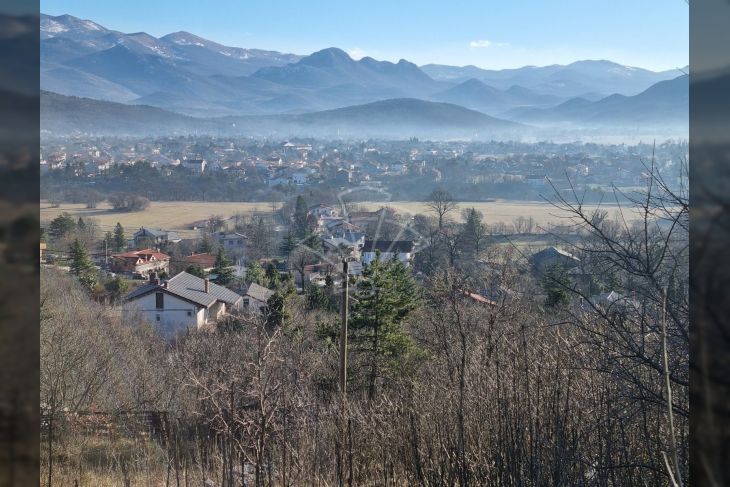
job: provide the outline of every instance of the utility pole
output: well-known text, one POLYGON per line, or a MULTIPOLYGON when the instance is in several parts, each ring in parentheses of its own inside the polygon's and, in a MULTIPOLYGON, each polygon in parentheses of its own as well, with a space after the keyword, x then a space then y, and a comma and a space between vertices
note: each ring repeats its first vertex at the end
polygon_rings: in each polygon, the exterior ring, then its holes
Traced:
POLYGON ((349 285, 348 267, 348 263, 343 257, 342 264, 343 268, 342 281, 341 316, 339 378, 340 400, 340 409, 339 430, 340 435, 339 446, 337 449, 337 466, 338 486, 344 487, 345 483, 345 457, 349 458, 350 472, 348 485, 352 485, 352 455, 347 440, 347 435, 349 428, 349 420, 347 416, 347 397, 346 393, 347 371, 347 350, 349 285))
POLYGON ((347 345, 348 323, 348 309, 349 305, 348 300, 349 283, 348 266, 348 262, 343 259, 343 274, 341 308, 340 352, 340 358, 339 381, 340 391, 344 399, 346 395, 347 367, 347 345))

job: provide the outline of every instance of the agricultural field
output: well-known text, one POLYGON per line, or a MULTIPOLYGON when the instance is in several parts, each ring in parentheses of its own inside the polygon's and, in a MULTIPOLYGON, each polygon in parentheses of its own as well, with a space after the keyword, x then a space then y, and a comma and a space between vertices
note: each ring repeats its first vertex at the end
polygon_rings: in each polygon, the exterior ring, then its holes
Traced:
MULTIPOLYGON (((272 212, 272 204, 264 202, 203 202, 199 201, 171 202, 151 202, 149 207, 143 211, 125 212, 116 212, 105 202, 93 209, 86 208, 84 204, 62 204, 54 209, 48 201, 40 201, 40 222, 48 222, 65 211, 75 217, 94 218, 103 229, 114 226, 118 222, 126 228, 134 228, 142 226, 178 231, 182 236, 195 234, 194 226, 199 225, 214 214, 228 220, 235 215, 263 214, 272 212)), ((483 213, 485 223, 491 224, 500 223, 510 224, 518 217, 528 218, 532 217, 536 225, 558 224, 565 223, 565 214, 545 202, 534 202, 499 200, 484 202, 458 202, 459 209, 475 208, 483 213)), ((428 213, 429 209, 426 202, 402 201, 390 202, 358 202, 357 206, 364 210, 376 210, 385 205, 392 207, 404 214, 428 213)), ((600 206, 611 214, 618 208, 614 205, 600 206)), ((461 219, 461 212, 454 212, 452 218, 461 219)), ((589 211, 596 209, 597 205, 585 205, 589 211)))
POLYGON ((273 212, 271 203, 259 202, 255 203, 241 202, 151 202, 149 207, 143 211, 123 212, 114 211, 108 203, 104 202, 99 204, 97 208, 89 209, 83 204, 62 204, 55 208, 47 201, 41 201, 40 206, 40 222, 48 222, 62 213, 66 212, 75 217, 94 218, 103 230, 108 230, 118 222, 126 229, 134 229, 142 226, 176 231, 182 236, 194 236, 199 233, 192 227, 200 224, 212 216, 216 215, 226 219, 238 214, 246 215, 273 212))

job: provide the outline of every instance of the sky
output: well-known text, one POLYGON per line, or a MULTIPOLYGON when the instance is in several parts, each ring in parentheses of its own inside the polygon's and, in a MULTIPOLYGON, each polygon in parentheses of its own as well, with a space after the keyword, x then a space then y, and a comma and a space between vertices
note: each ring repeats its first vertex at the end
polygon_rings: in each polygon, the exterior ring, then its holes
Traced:
POLYGON ((123 1, 41 0, 41 12, 52 15, 69 14, 94 21, 106 27, 128 33, 144 31, 157 37, 181 30, 230 46, 267 49, 298 54, 307 54, 328 47, 342 48, 356 58, 370 56, 380 60, 406 59, 417 64, 475 65, 483 68, 500 69, 534 65, 565 64, 582 59, 606 59, 627 65, 656 70, 674 69, 689 64, 689 8, 685 0, 460 0, 356 0, 346 1, 319 0, 312 2, 293 0, 246 1, 238 0, 127 0, 123 1))

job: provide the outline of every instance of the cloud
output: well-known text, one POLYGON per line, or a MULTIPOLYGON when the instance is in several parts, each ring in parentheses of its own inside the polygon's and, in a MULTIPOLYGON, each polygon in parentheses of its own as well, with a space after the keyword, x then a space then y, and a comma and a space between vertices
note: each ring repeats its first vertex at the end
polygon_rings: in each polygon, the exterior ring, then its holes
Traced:
POLYGON ((489 40, 474 40, 469 43, 469 48, 488 48, 493 46, 496 47, 504 47, 509 45, 508 43, 500 42, 493 42, 489 40))
POLYGON ((366 52, 362 49, 358 47, 356 47, 347 51, 348 55, 352 58, 356 60, 358 60, 366 56, 366 52))
POLYGON ((469 43, 469 47, 474 48, 487 48, 491 46, 492 42, 488 40, 474 40, 469 43))

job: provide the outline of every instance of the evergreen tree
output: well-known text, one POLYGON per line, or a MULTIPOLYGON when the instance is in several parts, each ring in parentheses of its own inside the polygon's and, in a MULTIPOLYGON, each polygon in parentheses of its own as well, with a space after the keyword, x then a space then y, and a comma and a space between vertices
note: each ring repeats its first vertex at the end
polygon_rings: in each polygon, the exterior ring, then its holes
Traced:
POLYGON ((267 305, 266 322, 269 327, 283 327, 287 332, 290 328, 292 323, 292 315, 288 305, 291 297, 294 293, 292 287, 286 287, 275 292, 267 301, 267 305))
POLYGON ((104 286, 110 299, 112 303, 118 302, 127 291, 128 289, 128 283, 123 279, 119 276, 115 276, 111 281, 106 282, 104 286))
POLYGON ((569 283, 569 277, 565 268, 558 264, 553 264, 545 268, 542 280, 542 285, 546 296, 545 301, 546 305, 552 307, 568 304, 571 300, 568 291, 569 283))
POLYGON ((307 203, 303 196, 299 195, 296 200, 293 218, 294 228, 296 235, 301 238, 305 237, 308 227, 308 223, 307 219, 308 213, 307 203))
POLYGON ((255 283, 260 285, 264 285, 266 281, 266 277, 263 269, 257 260, 251 260, 248 264, 246 270, 246 274, 245 281, 250 284, 251 283, 255 283))
POLYGON ((282 241, 279 248, 282 255, 287 259, 290 257, 291 253, 295 250, 297 246, 297 242, 294 234, 290 228, 287 234, 282 241))
POLYGON ((113 248, 115 252, 121 252, 125 248, 126 242, 125 234, 124 229, 121 224, 117 222, 114 229, 114 243, 113 248))
POLYGON ((48 235, 54 240, 58 240, 70 234, 76 230, 76 221, 67 213, 63 213, 51 221, 48 230, 48 235))
POLYGON ((367 376, 364 378, 370 399, 374 398, 378 379, 385 376, 401 376, 407 368, 409 361, 416 349, 410 337, 403 329, 403 323, 419 305, 421 300, 420 290, 409 271, 402 262, 396 259, 385 262, 381 261, 378 253, 375 260, 364 270, 363 277, 356 289, 356 300, 352 310, 350 325, 352 350, 363 357, 367 376))
POLYGON ((215 266, 212 272, 216 275, 216 283, 222 285, 227 285, 234 280, 234 271, 231 266, 233 265, 227 258, 223 249, 220 247, 216 256, 215 266))
POLYGON ((86 249, 78 239, 74 239, 70 248, 70 256, 71 260, 70 267, 70 272, 77 277, 82 284, 89 290, 93 290, 97 282, 97 273, 86 249))
POLYGON ((463 226, 459 241, 462 251, 475 259, 484 248, 486 242, 487 236, 486 228, 483 222, 483 217, 481 213, 474 208, 470 208, 464 211, 464 218, 465 222, 463 226))
POLYGON ((200 266, 196 265, 189 265, 185 270, 186 273, 193 275, 200 278, 204 278, 205 274, 203 270, 200 266))
POLYGON ((280 282, 280 278, 279 271, 273 263, 268 263, 266 270, 266 274, 267 287, 271 289, 275 289, 279 287, 280 282))

